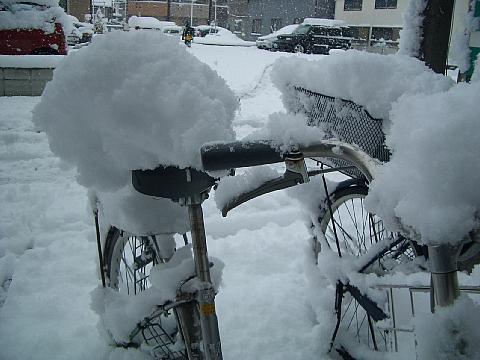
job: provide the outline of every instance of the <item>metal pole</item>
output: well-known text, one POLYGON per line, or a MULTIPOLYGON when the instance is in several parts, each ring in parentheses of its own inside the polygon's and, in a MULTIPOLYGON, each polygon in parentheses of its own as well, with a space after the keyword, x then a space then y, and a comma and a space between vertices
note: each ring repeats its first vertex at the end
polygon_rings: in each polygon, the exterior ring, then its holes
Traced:
POLYGON ((427 66, 437 73, 445 74, 447 62, 449 44, 453 10, 454 6, 454 1, 450 0, 428 0, 426 8, 424 12, 423 33, 423 40, 421 44, 420 59, 425 62, 427 66))
POLYGON ((192 0, 191 3, 191 7, 190 22, 190 26, 193 26, 193 12, 194 4, 194 0, 192 0))
POLYGON ((106 285, 106 282, 104 268, 104 264, 102 251, 101 240, 100 229, 98 217, 98 210, 94 210, 94 215, 96 234, 97 243, 97 247, 99 258, 100 275, 101 275, 102 285, 105 289, 106 285))
POLYGON ((431 268, 432 278, 434 293, 437 305, 443 307, 453 305, 454 301, 460 296, 459 284, 457 274, 457 264, 458 256, 462 247, 462 244, 454 246, 446 244, 442 245, 429 246, 428 251, 431 268))
POLYGON ((217 318, 215 308, 215 290, 211 282, 210 269, 210 264, 208 259, 206 239, 201 202, 194 202, 188 205, 193 247, 196 275, 202 283, 202 287, 198 294, 198 299, 200 311, 200 319, 203 337, 205 359, 210 360, 222 360, 222 355, 220 337, 217 318))

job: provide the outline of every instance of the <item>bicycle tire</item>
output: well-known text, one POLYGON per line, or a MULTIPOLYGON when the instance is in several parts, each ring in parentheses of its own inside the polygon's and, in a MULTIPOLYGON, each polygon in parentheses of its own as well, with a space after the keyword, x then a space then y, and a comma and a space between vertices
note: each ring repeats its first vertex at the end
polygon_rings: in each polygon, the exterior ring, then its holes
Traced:
MULTIPOLYGON (((358 272, 365 273, 374 272, 380 275, 389 271, 405 257, 412 258, 416 256, 409 241, 402 237, 386 231, 381 220, 365 210, 363 202, 368 193, 368 186, 361 181, 347 180, 339 185, 329 196, 322 208, 318 219, 321 231, 325 236, 327 246, 339 253, 339 256, 352 255, 359 257, 364 256, 372 245, 381 241, 385 241, 385 246, 375 254, 370 254, 358 272)), ((368 349, 375 351, 389 351, 392 347, 389 332, 375 326, 376 321, 385 319, 387 316, 377 304, 359 291, 356 287, 349 284, 344 284, 339 281, 336 288, 335 311, 337 318, 337 324, 332 337, 332 346, 343 359, 356 359, 353 355, 355 348, 364 347, 364 351, 368 349)), ((319 245, 315 244, 314 251, 317 257, 320 250, 319 245)))
MULTIPOLYGON (((364 206, 364 200, 368 193, 368 186, 362 181, 353 181, 347 180, 339 185, 330 195, 323 206, 318 220, 321 232, 325 235, 326 242, 329 247, 342 255, 346 253, 359 257, 365 255, 373 244, 386 240, 390 240, 388 247, 376 260, 381 272, 391 269, 394 264, 386 264, 383 260, 398 259, 402 256, 406 256, 411 259, 417 256, 416 249, 412 248, 411 243, 404 238, 395 243, 396 239, 400 239, 400 235, 392 233, 387 231, 378 217, 367 212, 364 206), (336 226, 335 231, 332 224, 332 211, 336 226), (339 249, 335 238, 336 231, 339 239, 339 249)), ((360 272, 372 271, 373 267, 369 260, 360 272)), ((316 254, 321 250, 317 247, 316 254)))
MULTIPOLYGON (((168 258, 162 258, 156 236, 138 236, 124 232, 114 227, 110 227, 105 240, 103 255, 106 286, 116 291, 122 292, 130 297, 136 296, 150 287, 149 278, 152 267, 160 263, 168 261, 168 258)), ((197 329, 192 330, 194 322, 196 302, 191 301, 171 309, 160 303, 152 314, 142 319, 138 319, 136 327, 131 330, 130 342, 126 343, 122 341, 116 341, 119 346, 137 348, 142 346, 149 349, 149 353, 154 359, 171 360, 178 360, 189 359, 188 350, 179 348, 177 342, 180 337, 186 344, 191 342, 184 339, 197 329), (167 318, 172 312, 176 316, 167 318), (175 318, 174 324, 170 319, 175 318)))

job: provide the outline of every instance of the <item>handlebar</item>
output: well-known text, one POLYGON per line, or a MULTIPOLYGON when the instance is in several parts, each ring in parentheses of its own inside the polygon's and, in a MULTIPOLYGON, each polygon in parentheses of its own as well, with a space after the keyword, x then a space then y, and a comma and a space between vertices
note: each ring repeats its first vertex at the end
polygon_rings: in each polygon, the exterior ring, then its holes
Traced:
POLYGON ((336 158, 344 160, 352 164, 365 174, 367 180, 370 181, 376 177, 378 163, 364 151, 353 145, 344 142, 333 140, 322 140, 306 146, 302 145, 294 145, 291 152, 281 153, 277 146, 275 146, 273 141, 256 141, 208 144, 204 145, 201 150, 202 163, 205 171, 222 170, 226 170, 239 167, 246 167, 276 163, 281 162, 287 159, 292 155, 298 157, 299 153, 305 157, 313 157, 336 158))
POLYGON ((274 147, 273 142, 267 141, 249 141, 245 142, 237 141, 238 142, 207 144, 201 147, 201 152, 202 162, 204 170, 208 171, 221 170, 227 170, 233 168, 248 167, 276 163, 284 161, 285 157, 274 147))

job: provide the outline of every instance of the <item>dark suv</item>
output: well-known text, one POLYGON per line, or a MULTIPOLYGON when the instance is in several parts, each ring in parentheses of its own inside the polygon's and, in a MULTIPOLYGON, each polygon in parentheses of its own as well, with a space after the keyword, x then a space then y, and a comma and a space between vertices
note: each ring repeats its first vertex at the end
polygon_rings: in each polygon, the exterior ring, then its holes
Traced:
POLYGON ((307 53, 328 54, 331 49, 341 49, 345 50, 351 48, 351 42, 352 38, 350 34, 350 30, 348 26, 333 26, 309 24, 301 24, 294 30, 292 34, 286 35, 279 35, 273 45, 273 49, 278 51, 295 52, 307 53))

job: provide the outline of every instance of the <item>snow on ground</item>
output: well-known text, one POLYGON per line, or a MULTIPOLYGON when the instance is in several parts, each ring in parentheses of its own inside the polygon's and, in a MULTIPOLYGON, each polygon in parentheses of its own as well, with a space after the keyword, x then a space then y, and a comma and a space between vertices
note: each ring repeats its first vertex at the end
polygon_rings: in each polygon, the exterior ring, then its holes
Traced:
MULTIPOLYGON (((138 359, 136 352, 112 348, 97 329, 98 316, 90 309, 90 293, 99 285, 93 217, 88 204, 87 191, 75 182, 76 170, 52 154, 45 133, 37 132, 31 120, 31 111, 41 98, 24 97, 4 98, 0 99, 1 172, 0 177, 1 200, 0 281, 0 301, 4 301, 0 316, 0 359, 138 359)), ((221 258, 225 264, 222 287, 217 297, 217 308, 225 359, 300 359, 330 359, 327 351, 333 327, 334 290, 314 265, 309 250, 309 234, 302 219, 302 207, 285 192, 277 192, 244 204, 230 212, 227 218, 222 218, 212 198, 204 203, 204 209, 210 256, 221 258)), ((238 139, 266 126, 270 114, 284 110, 280 91, 273 86, 269 77, 274 61, 280 57, 296 57, 322 60, 322 56, 297 55, 269 52, 250 47, 207 46, 194 43, 189 51, 221 76, 240 100, 240 108, 232 123, 238 139)))

